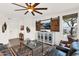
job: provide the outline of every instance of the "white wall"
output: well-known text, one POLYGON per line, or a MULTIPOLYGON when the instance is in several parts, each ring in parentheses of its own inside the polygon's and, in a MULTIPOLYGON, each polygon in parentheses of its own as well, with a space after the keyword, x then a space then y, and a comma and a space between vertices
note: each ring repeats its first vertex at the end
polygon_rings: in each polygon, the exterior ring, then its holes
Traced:
POLYGON ((6 17, 2 15, 0 15, 0 43, 2 43, 7 44, 9 40, 10 39, 14 38, 18 38, 19 36, 20 31, 21 33, 20 28, 21 27, 19 26, 24 25, 25 29, 24 30, 24 39, 25 41, 28 37, 30 40, 34 40, 35 38, 35 22, 34 18, 29 18, 25 17, 24 19, 22 18, 23 19, 13 18, 7 19, 10 17, 6 17), (7 25, 7 29, 5 33, 2 33, 2 26, 5 21, 7 25), (27 33, 26 30, 27 25, 29 27, 31 31, 29 32, 31 33, 27 33))
POLYGON ((35 28, 35 18, 29 18, 25 17, 24 19, 24 23, 23 23, 25 28, 24 32, 24 36, 25 40, 29 38, 31 40, 35 40, 35 31, 36 33, 35 28), (26 30, 27 25, 30 29, 30 32, 28 34, 26 30))
POLYGON ((2 33, 2 24, 6 21, 5 16, 4 18, 1 14, 0 16, 0 43, 5 43, 3 42, 7 43, 8 41, 9 35, 8 31, 9 32, 7 29, 5 33, 2 33))
POLYGON ((18 37, 19 29, 19 24, 17 20, 18 19, 8 19, 7 17, 0 15, 0 43, 2 43, 7 44, 9 39, 13 38, 17 38, 18 37), (3 32, 2 34, 2 26, 4 23, 5 21, 7 25, 7 29, 4 34, 3 32))
POLYGON ((78 14, 77 25, 78 30, 77 31, 77 37, 79 40, 79 11, 78 14))
MULTIPOLYGON (((52 17, 53 18, 59 16, 60 16, 60 32, 56 32, 55 35, 55 44, 59 44, 60 40, 63 40, 63 26, 62 17, 63 15, 72 14, 78 12, 79 13, 78 11, 79 9, 74 10, 73 8, 72 11, 70 10, 63 12, 60 13, 47 15, 43 16, 43 15, 39 18, 40 17, 36 18, 35 17, 29 18, 28 19, 26 15, 26 17, 21 19, 13 18, 12 18, 8 20, 8 17, 6 17, 2 15, 0 15, 0 44, 1 42, 5 44, 8 43, 8 40, 13 38, 17 38, 20 31, 20 25, 23 24, 24 24, 25 28, 24 32, 24 36, 25 40, 28 38, 32 40, 36 39, 35 38, 35 32, 36 34, 35 27, 36 29, 35 24, 36 20, 42 20, 47 19, 52 17), (7 29, 5 33, 2 33, 2 28, 1 28, 3 23, 5 22, 6 20, 7 25, 7 29), (31 32, 29 33, 26 32, 26 26, 28 26, 31 30, 31 32)), ((78 39, 79 37, 79 20, 78 21, 78 34, 77 32, 78 35, 78 39)), ((7 16, 7 15, 6 14, 6 16, 7 16)), ((78 18, 79 19, 79 16, 78 18)))

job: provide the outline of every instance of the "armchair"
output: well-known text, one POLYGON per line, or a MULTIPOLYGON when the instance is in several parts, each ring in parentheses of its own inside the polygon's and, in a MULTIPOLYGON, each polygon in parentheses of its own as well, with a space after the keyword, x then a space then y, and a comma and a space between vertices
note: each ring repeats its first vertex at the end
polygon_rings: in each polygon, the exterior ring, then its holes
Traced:
POLYGON ((61 39, 60 44, 65 44, 65 48, 66 47, 70 48, 70 46, 74 39, 73 39, 71 35, 69 35, 67 36, 68 40, 69 41, 62 41, 61 39))

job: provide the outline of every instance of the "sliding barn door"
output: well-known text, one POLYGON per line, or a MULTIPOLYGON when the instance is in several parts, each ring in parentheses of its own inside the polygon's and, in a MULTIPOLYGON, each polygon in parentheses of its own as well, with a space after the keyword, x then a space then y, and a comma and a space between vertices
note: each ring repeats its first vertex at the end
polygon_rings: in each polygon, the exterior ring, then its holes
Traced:
POLYGON ((51 23, 51 31, 55 32, 59 32, 59 17, 55 18, 52 18, 51 23))
POLYGON ((36 31, 40 31, 41 24, 40 21, 36 21, 36 31))

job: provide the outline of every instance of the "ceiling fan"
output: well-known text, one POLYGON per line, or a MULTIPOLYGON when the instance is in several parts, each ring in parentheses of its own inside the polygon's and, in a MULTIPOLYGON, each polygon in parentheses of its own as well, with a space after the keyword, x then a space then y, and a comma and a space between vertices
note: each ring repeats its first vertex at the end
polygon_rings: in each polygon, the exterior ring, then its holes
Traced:
POLYGON ((42 15, 44 13, 42 13, 37 10, 47 10, 47 8, 37 8, 35 7, 41 3, 33 3, 35 4, 29 3, 25 3, 26 6, 23 6, 15 3, 11 3, 13 4, 23 8, 24 9, 18 9, 14 11, 21 11, 25 10, 27 11, 23 14, 25 15, 29 12, 32 13, 33 16, 35 16, 35 13, 33 12, 35 12, 42 15))

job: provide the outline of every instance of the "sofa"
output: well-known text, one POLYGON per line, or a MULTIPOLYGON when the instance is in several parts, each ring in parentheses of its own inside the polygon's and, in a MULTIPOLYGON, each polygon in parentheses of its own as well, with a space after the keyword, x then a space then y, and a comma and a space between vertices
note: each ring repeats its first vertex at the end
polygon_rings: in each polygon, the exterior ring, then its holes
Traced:
POLYGON ((70 48, 61 46, 56 46, 57 51, 55 55, 58 56, 79 56, 79 40, 75 40, 71 43, 70 48))

